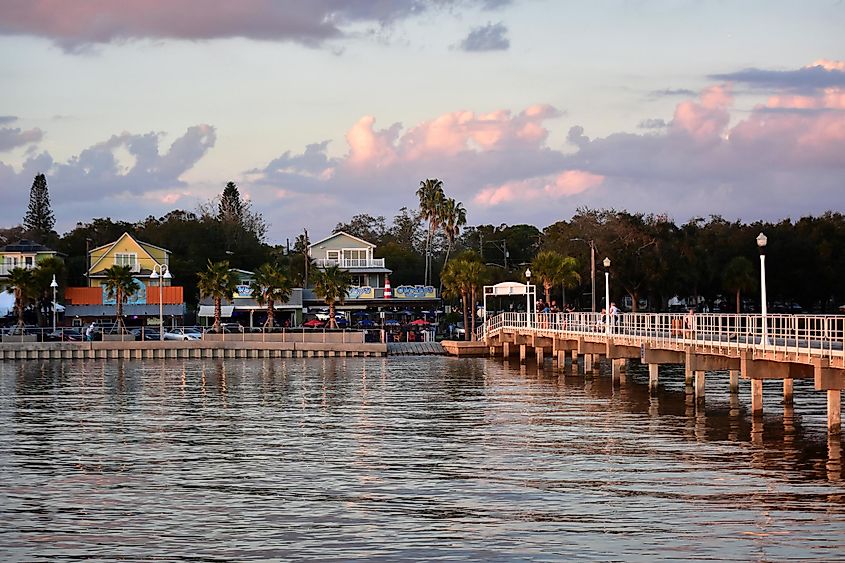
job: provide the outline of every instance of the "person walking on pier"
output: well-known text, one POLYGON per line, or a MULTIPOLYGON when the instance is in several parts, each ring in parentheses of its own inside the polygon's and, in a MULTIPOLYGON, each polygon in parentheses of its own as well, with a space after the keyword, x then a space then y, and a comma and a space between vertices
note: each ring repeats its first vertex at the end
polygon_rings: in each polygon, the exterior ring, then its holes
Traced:
POLYGON ((689 308, 688 312, 684 318, 684 336, 688 338, 695 338, 696 324, 695 311, 693 308, 689 308))

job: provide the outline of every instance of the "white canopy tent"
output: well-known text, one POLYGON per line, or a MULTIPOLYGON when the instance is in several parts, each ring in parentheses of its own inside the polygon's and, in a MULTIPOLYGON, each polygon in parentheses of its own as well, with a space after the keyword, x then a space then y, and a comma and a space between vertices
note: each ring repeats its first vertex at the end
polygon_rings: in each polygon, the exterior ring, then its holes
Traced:
POLYGON ((503 282, 490 286, 484 286, 483 309, 483 317, 486 322, 487 315, 487 301, 488 297, 509 297, 524 296, 526 301, 526 312, 531 313, 535 307, 536 299, 536 285, 519 283, 520 282, 503 282))

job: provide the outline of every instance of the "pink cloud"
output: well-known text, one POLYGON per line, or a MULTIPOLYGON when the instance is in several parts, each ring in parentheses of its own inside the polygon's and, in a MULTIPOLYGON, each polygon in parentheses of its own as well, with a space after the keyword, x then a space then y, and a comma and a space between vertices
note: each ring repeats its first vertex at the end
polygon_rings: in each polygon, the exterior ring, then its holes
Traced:
POLYGON ((711 141, 722 135, 730 120, 728 109, 733 101, 728 86, 712 86, 702 91, 699 97, 699 102, 687 101, 678 104, 670 127, 673 132, 685 134, 698 141, 711 141))
POLYGON ((493 207, 498 205, 520 201, 548 201, 581 193, 601 185, 604 180, 603 176, 580 170, 568 170, 554 176, 528 179, 519 181, 510 182, 497 186, 485 187, 478 192, 473 199, 474 203, 486 207, 493 207))

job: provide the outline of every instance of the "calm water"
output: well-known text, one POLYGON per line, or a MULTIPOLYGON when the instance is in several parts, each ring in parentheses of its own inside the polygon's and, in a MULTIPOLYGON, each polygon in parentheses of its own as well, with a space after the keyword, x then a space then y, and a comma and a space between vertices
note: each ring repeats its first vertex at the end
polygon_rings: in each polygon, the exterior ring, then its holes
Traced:
POLYGON ((845 491, 839 441, 829 444, 824 425, 824 394, 812 391, 812 383, 796 382, 794 412, 780 405, 780 386, 766 384, 764 422, 751 424, 747 381, 737 401, 730 401, 726 375, 709 380, 706 409, 698 409, 685 398, 682 375, 665 375, 658 397, 649 399, 645 371, 630 373, 625 388, 613 390, 607 377, 592 381, 497 361, 430 358, 0 363, 0 559, 29 561, 85 558, 231 560, 265 559, 564 560, 833 560, 845 558, 845 491))

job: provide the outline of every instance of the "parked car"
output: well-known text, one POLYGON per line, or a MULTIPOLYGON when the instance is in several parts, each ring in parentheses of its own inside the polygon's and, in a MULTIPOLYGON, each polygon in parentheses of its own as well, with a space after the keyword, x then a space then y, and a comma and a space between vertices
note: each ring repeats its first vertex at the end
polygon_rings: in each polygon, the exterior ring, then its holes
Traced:
POLYGON ((202 339, 202 332, 198 329, 191 327, 184 327, 182 328, 177 328, 170 330, 166 330, 164 333, 164 340, 189 341, 202 339))
POLYGON ((134 336, 136 340, 160 340, 161 336, 160 332, 157 328, 145 327, 130 329, 130 333, 134 336))
POLYGON ((60 328, 55 331, 51 332, 46 335, 46 339, 49 341, 63 341, 80 342, 84 340, 84 336, 81 329, 77 327, 71 328, 60 328))

